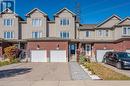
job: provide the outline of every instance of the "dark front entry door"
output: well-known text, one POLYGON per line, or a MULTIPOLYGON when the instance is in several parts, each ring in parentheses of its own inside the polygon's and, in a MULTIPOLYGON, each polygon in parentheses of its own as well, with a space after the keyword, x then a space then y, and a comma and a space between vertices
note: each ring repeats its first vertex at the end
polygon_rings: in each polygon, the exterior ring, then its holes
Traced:
POLYGON ((75 54, 76 48, 76 44, 70 44, 70 54, 75 54))

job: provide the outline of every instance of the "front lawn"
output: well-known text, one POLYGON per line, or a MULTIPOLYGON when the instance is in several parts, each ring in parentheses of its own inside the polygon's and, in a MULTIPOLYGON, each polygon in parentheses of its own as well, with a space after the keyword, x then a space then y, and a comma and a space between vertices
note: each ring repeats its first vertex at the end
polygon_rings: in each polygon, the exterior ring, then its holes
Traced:
POLYGON ((88 70, 92 71, 93 74, 95 74, 101 78, 101 79, 106 80, 130 80, 130 77, 127 76, 120 73, 118 73, 111 69, 106 67, 99 63, 94 62, 88 63, 90 62, 86 62, 83 64, 87 69, 88 67, 88 70))

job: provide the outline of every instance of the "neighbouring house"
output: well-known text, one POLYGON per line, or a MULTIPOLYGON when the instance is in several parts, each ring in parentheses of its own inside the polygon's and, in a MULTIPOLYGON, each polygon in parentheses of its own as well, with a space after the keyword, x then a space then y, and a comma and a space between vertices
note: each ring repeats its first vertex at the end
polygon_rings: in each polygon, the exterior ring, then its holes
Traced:
POLYGON ((27 54, 27 57, 29 57, 31 62, 67 62, 72 60, 75 61, 77 60, 77 54, 82 53, 86 55, 88 57, 95 61, 102 62, 103 57, 106 51, 123 51, 130 52, 130 19, 128 16, 126 19, 122 20, 119 16, 115 15, 113 15, 109 18, 99 24, 81 24, 77 21, 77 17, 75 13, 66 8, 64 8, 60 10, 54 14, 54 20, 50 20, 47 14, 37 8, 34 8, 34 9, 27 13, 26 16, 26 20, 23 19, 17 14, 13 12, 9 9, 7 9, 1 13, 0 14, 0 30, 1 28, 0 37, 0 56, 1 58, 4 52, 3 49, 8 46, 13 45, 19 46, 18 47, 18 48, 26 50, 27 54))

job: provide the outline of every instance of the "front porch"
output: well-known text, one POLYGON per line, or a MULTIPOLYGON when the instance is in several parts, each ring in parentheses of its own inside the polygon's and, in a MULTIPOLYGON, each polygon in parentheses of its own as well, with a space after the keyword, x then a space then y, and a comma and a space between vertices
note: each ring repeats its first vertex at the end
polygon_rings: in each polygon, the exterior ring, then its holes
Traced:
POLYGON ((85 58, 90 58, 91 60, 92 56, 92 44, 90 43, 74 42, 70 42, 72 43, 69 43, 69 57, 70 57, 69 61, 79 61, 79 57, 80 55, 84 55, 87 57, 85 58))

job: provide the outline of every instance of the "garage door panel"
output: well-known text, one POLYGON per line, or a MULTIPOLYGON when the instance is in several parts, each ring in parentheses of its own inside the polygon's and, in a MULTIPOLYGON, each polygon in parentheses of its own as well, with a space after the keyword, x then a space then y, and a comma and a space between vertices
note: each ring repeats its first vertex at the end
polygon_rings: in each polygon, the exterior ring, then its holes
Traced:
POLYGON ((106 52, 112 51, 114 50, 97 50, 96 53, 96 57, 98 62, 102 62, 103 60, 103 58, 106 52))
POLYGON ((47 51, 45 50, 32 50, 31 53, 31 62, 47 62, 47 51))
POLYGON ((130 53, 130 49, 128 50, 125 51, 129 53, 130 53))
POLYGON ((66 50, 51 50, 50 53, 50 61, 53 62, 66 62, 67 61, 66 57, 67 58, 66 54, 66 50))

